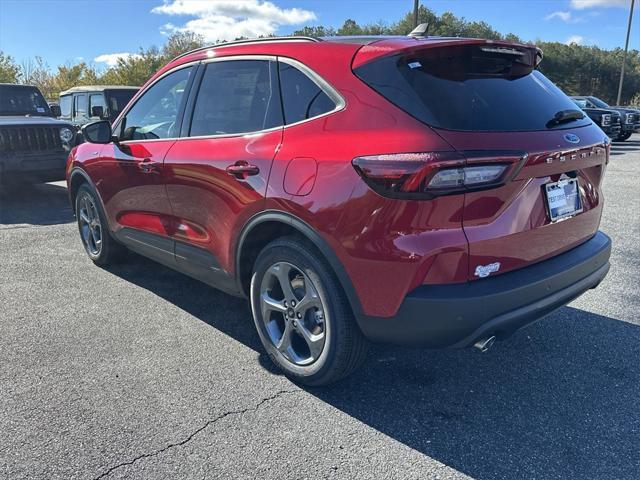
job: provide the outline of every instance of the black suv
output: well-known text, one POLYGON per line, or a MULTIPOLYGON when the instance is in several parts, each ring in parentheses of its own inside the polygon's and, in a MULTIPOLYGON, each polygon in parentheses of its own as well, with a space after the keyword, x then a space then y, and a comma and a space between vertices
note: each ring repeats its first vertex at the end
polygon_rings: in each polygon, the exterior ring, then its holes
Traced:
POLYGON ((38 182, 64 180, 66 161, 74 142, 75 129, 71 124, 55 119, 57 109, 50 108, 40 91, 34 86, 7 84, 0 84, 0 180, 4 183, 17 180, 38 182))
POLYGON ((585 107, 585 103, 575 99, 573 99, 574 103, 582 109, 592 121, 598 125, 609 138, 616 140, 618 139, 621 133, 621 116, 617 111, 608 109, 594 108, 585 107))
POLYGON ((635 132, 640 132, 640 109, 617 106, 610 106, 605 102, 598 98, 593 96, 573 96, 569 98, 572 98, 576 104, 586 111, 585 109, 606 109, 618 112, 621 118, 621 130, 619 135, 613 140, 620 141, 625 141, 635 132))
POLYGON ((98 120, 107 120, 113 122, 125 106, 138 91, 139 87, 124 86, 95 85, 97 86, 87 86, 75 87, 60 93, 59 103, 61 112, 60 118, 79 126, 98 120))

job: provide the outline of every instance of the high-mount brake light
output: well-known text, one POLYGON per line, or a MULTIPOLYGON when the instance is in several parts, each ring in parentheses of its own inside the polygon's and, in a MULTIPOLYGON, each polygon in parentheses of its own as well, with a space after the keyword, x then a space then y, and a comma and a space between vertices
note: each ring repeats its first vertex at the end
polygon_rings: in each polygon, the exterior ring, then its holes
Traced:
POLYGON ((477 164, 467 165, 467 158, 460 152, 446 151, 448 152, 409 153, 363 156, 355 158, 352 163, 357 172, 372 189, 381 195, 394 198, 419 199, 426 199, 441 195, 460 193, 470 190, 495 187, 503 183, 511 162, 495 162, 488 159, 487 164, 477 164))

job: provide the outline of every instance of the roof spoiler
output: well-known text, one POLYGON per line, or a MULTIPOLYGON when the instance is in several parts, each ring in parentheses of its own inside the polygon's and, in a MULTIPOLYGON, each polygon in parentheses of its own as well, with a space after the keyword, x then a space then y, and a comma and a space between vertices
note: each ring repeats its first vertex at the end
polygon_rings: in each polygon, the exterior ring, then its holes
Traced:
POLYGON ((417 26, 407 35, 408 37, 417 38, 423 38, 428 36, 429 23, 422 23, 417 26))

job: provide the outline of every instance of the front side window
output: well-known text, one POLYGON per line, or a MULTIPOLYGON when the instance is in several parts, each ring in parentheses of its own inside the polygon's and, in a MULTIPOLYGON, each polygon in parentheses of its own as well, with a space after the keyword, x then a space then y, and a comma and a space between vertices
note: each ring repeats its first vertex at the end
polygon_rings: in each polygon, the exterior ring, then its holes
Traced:
POLYGON ((127 113, 120 126, 120 140, 139 140, 173 138, 178 136, 178 116, 187 84, 193 68, 187 67, 176 71, 165 76, 155 83, 141 96, 127 113))
POLYGON ((279 72, 281 87, 285 121, 287 125, 318 116, 336 109, 336 105, 332 99, 314 82, 306 75, 298 69, 286 63, 279 62, 279 72))
POLYGON ((190 136, 227 135, 260 131, 282 125, 282 115, 277 85, 274 63, 267 60, 232 60, 211 63, 207 64, 198 93, 194 108, 190 132, 190 136))
POLYGON ((103 113, 106 109, 106 105, 105 103, 104 96, 101 94, 91 94, 89 97, 89 111, 92 117, 93 115, 93 107, 102 107, 103 113))
POLYGON ((71 95, 68 95, 60 97, 59 105, 61 110, 61 117, 69 118, 71 117, 72 103, 72 97, 71 95))

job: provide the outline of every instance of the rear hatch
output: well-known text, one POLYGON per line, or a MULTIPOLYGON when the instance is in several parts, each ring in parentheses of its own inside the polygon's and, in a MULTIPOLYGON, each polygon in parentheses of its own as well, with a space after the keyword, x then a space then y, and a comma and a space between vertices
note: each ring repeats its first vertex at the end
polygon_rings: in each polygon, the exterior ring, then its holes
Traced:
POLYGON ((602 206, 600 186, 609 148, 608 139, 572 101, 536 69, 542 53, 534 47, 476 40, 407 42, 405 47, 385 50, 382 45, 374 44, 361 49, 361 57, 354 60, 354 73, 389 101, 431 128, 451 145, 452 150, 464 157, 465 169, 474 166, 502 165, 504 169, 500 176, 489 181, 442 194, 464 195, 463 228, 469 243, 469 265, 468 278, 472 280, 517 269, 551 257, 580 244, 595 234, 599 225, 602 206), (377 45, 382 54, 376 56, 373 49, 377 45))

